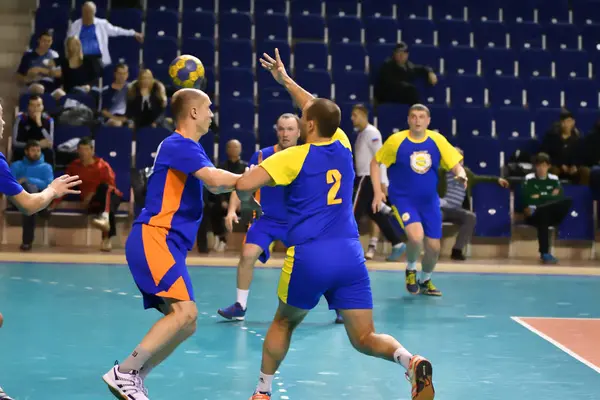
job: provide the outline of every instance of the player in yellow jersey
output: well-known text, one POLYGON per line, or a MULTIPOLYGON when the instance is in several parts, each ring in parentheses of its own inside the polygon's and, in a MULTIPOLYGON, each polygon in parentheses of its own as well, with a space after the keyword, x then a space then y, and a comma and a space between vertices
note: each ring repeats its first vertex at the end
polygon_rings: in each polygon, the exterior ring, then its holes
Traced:
POLYGON ((340 310, 351 344, 364 354, 392 361, 402 365, 412 383, 412 400, 430 400, 434 398, 431 363, 423 357, 409 353, 397 340, 388 335, 375 333, 372 311, 373 305, 369 277, 353 211, 354 165, 349 140, 339 127, 341 116, 340 108, 330 100, 313 98, 288 76, 277 50, 275 60, 265 54, 261 62, 290 93, 300 94, 296 99, 305 99, 301 121, 301 138, 306 144, 289 148, 275 154, 244 174, 235 187, 241 201, 250 200, 253 192, 266 185, 284 186, 284 195, 288 220, 287 240, 289 244, 278 288, 279 306, 265 339, 259 382, 250 400, 270 400, 274 375, 288 351, 293 331, 324 295, 330 308, 340 310))

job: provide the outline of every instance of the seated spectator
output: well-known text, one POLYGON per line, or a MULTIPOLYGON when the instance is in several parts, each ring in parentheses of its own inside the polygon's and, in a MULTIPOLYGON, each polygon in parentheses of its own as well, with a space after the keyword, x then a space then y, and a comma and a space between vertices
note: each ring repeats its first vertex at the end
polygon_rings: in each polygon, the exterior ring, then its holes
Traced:
POLYGON ((159 81, 154 78, 152 72, 148 69, 141 69, 139 73, 138 79, 130 84, 128 92, 126 113, 128 118, 133 121, 135 129, 152 126, 155 127, 161 124, 163 119, 167 104, 167 99, 165 86, 159 81))
POLYGON ((91 85, 95 83, 96 77, 94 73, 93 66, 89 59, 84 59, 80 40, 76 37, 69 37, 66 41, 65 57, 60 58, 61 67, 62 89, 55 90, 54 96, 57 100, 69 93, 77 93, 75 92, 89 93, 91 89, 91 85))
MULTIPOLYGON (((29 140, 24 149, 25 159, 14 162, 11 166, 11 170, 16 179, 28 193, 38 193, 47 188, 54 178, 52 166, 44 161, 41 147, 39 142, 35 140, 29 140)), ((23 213, 22 222, 22 243, 20 247, 22 251, 27 251, 31 249, 34 238, 36 222, 36 214, 29 216, 23 213)), ((42 210, 38 214, 48 215, 47 210, 42 210)))
POLYGON ((60 67, 58 63, 59 54, 54 50, 51 49, 53 39, 51 31, 46 31, 41 33, 38 39, 38 45, 36 49, 25 52, 17 69, 17 81, 23 88, 31 93, 40 95, 46 92, 51 94, 56 88, 56 78, 60 77, 60 67))
POLYGON ((552 128, 546 134, 541 144, 541 152, 548 154, 552 162, 553 166, 550 172, 562 179, 566 179, 574 183, 589 184, 589 169, 583 166, 585 162, 580 151, 580 138, 581 134, 575 125, 575 118, 568 110, 562 110, 560 117, 560 121, 554 124, 552 128))
POLYGON ((550 158, 548 154, 540 153, 535 158, 534 163, 536 172, 527 175, 522 188, 523 203, 525 207, 524 212, 526 219, 526 223, 537 228, 539 247, 542 263, 551 264, 559 262, 550 252, 549 245, 549 226, 558 226, 566 216, 571 208, 572 200, 564 196, 562 187, 559 180, 558 176, 548 173, 550 166, 550 158))
MULTIPOLYGON (((66 173, 70 175, 78 175, 83 182, 80 187, 81 193, 81 200, 90 215, 95 215, 92 221, 93 225, 102 231, 103 237, 101 247, 101 251, 110 251, 112 247, 111 238, 116 235, 116 225, 115 214, 118 209, 121 200, 122 194, 116 187, 115 174, 110 165, 103 159, 95 156, 93 141, 89 138, 83 138, 79 141, 77 149, 79 158, 74 161, 67 166, 66 173)), ((59 203, 60 199, 54 202, 54 208, 59 203)))
POLYGON ((407 43, 401 42, 395 48, 393 55, 382 65, 378 73, 374 94, 376 99, 380 103, 396 103, 412 105, 420 102, 418 91, 412 82, 418 78, 425 79, 429 84, 434 85, 437 83, 437 77, 432 68, 428 66, 418 65, 409 61, 409 55, 407 43))
POLYGON ((600 119, 598 119, 589 133, 582 141, 582 152, 585 158, 585 163, 588 168, 590 168, 590 186, 594 195, 594 199, 600 200, 600 119))
MULTIPOLYGON (((451 259, 459 261, 467 260, 464 254, 464 248, 471 240, 476 224, 476 215, 463 207, 467 193, 477 184, 483 182, 495 182, 505 188, 509 187, 508 181, 502 178, 494 176, 475 175, 468 167, 464 167, 468 178, 468 185, 466 190, 463 184, 457 180, 452 172, 441 169, 438 171, 439 175, 439 181, 438 190, 440 198, 440 204, 443 216, 443 221, 452 223, 459 226, 459 232, 451 254, 451 259)), ((455 147, 462 154, 464 154, 461 148, 455 147)), ((465 161, 461 161, 462 166, 465 161)))
POLYGON ((129 67, 125 64, 119 64, 115 67, 114 76, 114 81, 109 85, 105 86, 102 90, 102 112, 103 121, 107 126, 120 127, 127 123, 128 120, 126 115, 127 107, 127 99, 128 87, 127 82, 129 75, 129 67))
POLYGON ((27 112, 20 112, 17 116, 14 127, 12 140, 13 152, 13 161, 21 160, 24 156, 24 149, 27 143, 33 140, 38 141, 39 145, 44 156, 45 161, 52 165, 54 164, 54 153, 53 149, 54 135, 54 120, 44 112, 44 106, 42 98, 37 95, 32 95, 29 100, 27 112))

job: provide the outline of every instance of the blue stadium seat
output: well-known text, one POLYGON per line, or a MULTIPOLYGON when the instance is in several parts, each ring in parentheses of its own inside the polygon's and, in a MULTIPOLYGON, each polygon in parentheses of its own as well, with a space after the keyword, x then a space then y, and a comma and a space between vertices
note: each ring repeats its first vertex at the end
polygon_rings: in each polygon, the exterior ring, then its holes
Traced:
POLYGON ((177 12, 179 11, 179 0, 147 0, 147 8, 150 12, 150 10, 158 10, 162 11, 169 10, 177 12))
POLYGON ((565 99, 566 108, 571 110, 584 109, 591 109, 596 110, 600 107, 599 100, 598 85, 595 80, 583 79, 569 79, 564 81, 565 99))
POLYGON ((215 53, 215 47, 213 39, 204 38, 184 37, 182 40, 181 54, 192 54, 201 55, 201 60, 205 68, 214 68, 216 64, 215 53))
POLYGON ((406 129, 407 125, 407 118, 409 106, 408 105, 394 104, 381 104, 377 106, 377 127, 381 132, 384 142, 392 133, 406 129))
POLYGON ((328 17, 327 23, 329 36, 328 36, 330 43, 345 42, 362 42, 362 22, 358 17, 350 16, 337 16, 335 17, 328 17))
POLYGON ((300 15, 296 14, 291 16, 292 35, 294 39, 324 40, 325 34, 325 21, 323 17, 319 15, 300 15))
POLYGON ((553 24, 564 23, 566 24, 570 22, 569 0, 554 0, 550 7, 545 3, 540 3, 537 8, 538 14, 538 22, 541 24, 553 24))
POLYGON ((453 112, 453 116, 456 121, 457 131, 457 136, 460 138, 477 137, 492 137, 492 113, 489 109, 481 107, 470 107, 468 108, 455 108, 453 112))
POLYGON ((440 46, 445 47, 456 46, 473 47, 474 44, 471 24, 462 20, 443 20, 438 22, 436 27, 438 32, 438 41, 440 46))
POLYGON ((291 102, 291 97, 286 89, 272 81, 270 85, 264 86, 259 86, 259 105, 271 100, 283 101, 283 100, 291 102))
POLYGON ((362 4, 362 17, 392 17, 394 13, 393 7, 394 7, 392 0, 363 0, 362 4))
POLYGON ((108 20, 114 25, 126 29, 133 29, 137 32, 141 32, 142 28, 142 11, 137 9, 116 8, 111 11, 108 20))
POLYGON ((453 133, 452 123, 453 115, 453 110, 445 106, 433 105, 428 106, 431 113, 431 121, 429 129, 442 133, 445 137, 449 139, 453 133))
POLYGON ((70 8, 73 1, 69 0, 39 0, 39 9, 45 10, 53 8, 59 8, 63 7, 70 8))
POLYGON ((582 109, 574 109, 574 113, 576 121, 576 125, 582 132, 587 133, 591 131, 595 127, 598 122, 600 115, 598 109, 590 108, 584 108, 582 109))
POLYGON ((178 25, 179 17, 177 11, 167 10, 163 11, 157 10, 148 10, 146 18, 145 37, 162 36, 178 37, 178 25))
POLYGON ((395 44, 371 44, 367 46, 369 59, 370 69, 372 79, 376 78, 379 70, 386 59, 390 58, 393 54, 395 44))
POLYGON ((442 1, 436 2, 433 6, 433 15, 434 19, 438 21, 447 20, 459 20, 466 21, 466 6, 467 4, 465 0, 455 0, 450 2, 442 1))
POLYGON ((519 50, 524 49, 542 49, 543 41, 543 32, 540 25, 533 23, 520 23, 512 26, 510 32, 510 41, 511 47, 519 50))
POLYGON ((475 137, 469 136, 459 141, 459 146, 464 150, 465 160, 465 165, 469 167, 475 174, 498 176, 500 175, 500 145, 499 140, 485 137, 475 137))
POLYGON ((332 70, 334 75, 343 71, 366 71, 366 51, 362 44, 358 43, 334 43, 330 45, 332 60, 332 70))
POLYGON ((591 74, 590 61, 587 52, 574 50, 564 50, 555 53, 556 75, 558 79, 577 78, 591 78, 591 74))
POLYGON ((215 8, 215 0, 183 0, 183 5, 184 13, 197 12, 209 12, 214 14, 215 8))
POLYGON ((552 24, 545 27, 546 48, 553 51, 558 50, 579 50, 579 32, 576 26, 568 24, 552 24))
POLYGON ((252 100, 240 100, 229 99, 221 102, 219 112, 219 127, 221 132, 226 131, 254 131, 254 123, 255 117, 254 104, 252 100))
POLYGON ((57 41, 57 36, 63 39, 66 35, 69 21, 69 9, 66 7, 51 7, 43 9, 41 8, 36 11, 34 23, 35 23, 35 33, 40 33, 47 30, 52 29, 54 30, 54 40, 57 41))
POLYGON ((230 140, 237 140, 241 143, 242 151, 241 156, 242 160, 248 162, 252 156, 256 151, 256 138, 253 130, 221 130, 219 133, 219 151, 218 158, 220 163, 227 160, 226 145, 230 140))
POLYGON ((455 47, 444 52, 445 70, 445 74, 450 75, 475 75, 478 73, 479 55, 476 49, 465 47, 455 47))
POLYGON ((468 7, 469 19, 472 21, 490 21, 488 22, 500 21, 500 10, 501 6, 504 2, 501 0, 491 0, 483 2, 479 0, 468 0, 468 7))
POLYGON ((532 119, 531 112, 523 108, 511 107, 509 108, 500 108, 495 110, 494 117, 496 124, 496 135, 501 139, 507 139, 511 138, 516 139, 527 139, 532 137, 531 132, 531 125, 532 119))
POLYGON ((290 5, 291 15, 323 15, 323 4, 322 0, 291 0, 290 5))
POLYGON ((327 16, 358 16, 358 4, 357 0, 329 0, 325 2, 327 16))
POLYGON ((417 44, 422 45, 431 45, 435 44, 434 37, 434 33, 436 29, 433 21, 417 19, 404 19, 401 24, 401 35, 402 41, 406 42, 409 45, 417 44))
POLYGON ((384 44, 382 43, 396 44, 398 40, 398 31, 399 27, 396 19, 389 17, 368 17, 364 19, 365 33, 365 38, 368 43, 377 43, 384 44))
POLYGON ((109 40, 109 49, 113 65, 114 63, 126 63, 131 66, 135 65, 136 66, 140 64, 140 54, 141 44, 133 37, 111 37, 109 40))
POLYGON ((251 15, 247 13, 226 13, 219 13, 219 37, 222 39, 248 39, 251 37, 252 23, 251 15))
POLYGON ((450 85, 451 91, 450 96, 452 107, 464 107, 483 106, 485 103, 485 85, 482 78, 474 76, 460 76, 452 78, 450 85))
POLYGON ((525 24, 532 23, 535 21, 534 17, 535 9, 534 5, 525 3, 521 1, 517 1, 513 2, 503 2, 502 5, 503 16, 503 20, 511 25, 516 23, 519 25, 514 27, 517 29, 520 24, 525 24))
POLYGON ((574 15, 574 22, 577 26, 592 25, 600 26, 600 2, 592 1, 588 1, 580 4, 575 4, 573 13, 574 15))
POLYGON ((534 118, 534 133, 535 137, 542 140, 546 133, 551 129, 553 124, 559 120, 561 112, 561 108, 549 108, 545 109, 540 109, 535 111, 534 118))
POLYGON ((344 72, 346 71, 334 74, 335 92, 335 102, 363 102, 367 103, 370 101, 369 90, 369 76, 364 72, 356 71, 344 72))
POLYGON ((436 71, 440 71, 440 65, 441 53, 438 47, 434 46, 426 45, 414 45, 409 48, 410 56, 410 61, 416 64, 425 65, 430 67, 436 71))
POLYGON ((527 104, 531 109, 546 108, 559 108, 562 106, 561 101, 561 86, 559 81, 549 78, 531 78, 527 85, 527 104))
POLYGON ((600 53, 600 25, 586 25, 581 28, 581 34, 583 42, 583 49, 589 52, 590 55, 600 53))
POLYGON ((294 68, 297 70, 313 70, 311 69, 326 70, 328 67, 328 50, 325 43, 311 42, 297 42, 294 48, 294 68))
POLYGON ((519 55, 519 76, 524 79, 532 77, 552 77, 552 56, 550 52, 542 50, 528 50, 526 51, 521 51, 519 55))
POLYGON ((219 12, 221 13, 225 12, 232 13, 250 13, 251 9, 251 0, 226 0, 228 1, 219 2, 219 12))
POLYGON ((277 143, 276 121, 283 113, 294 113, 295 110, 291 99, 285 100, 267 100, 259 102, 258 133, 259 145, 261 148, 271 146, 277 143))
POLYGON ((215 77, 214 70, 210 68, 205 68, 205 79, 207 83, 205 92, 212 98, 213 96, 214 98, 215 90, 215 77))
POLYGON ((414 82, 414 83, 417 88, 421 102, 429 106, 431 105, 442 106, 447 106, 448 102, 447 93, 447 85, 443 77, 438 77, 438 81, 435 86, 431 86, 428 82, 421 80, 414 82))
POLYGON ((428 2, 425 2, 417 0, 395 0, 396 5, 397 9, 398 18, 419 19, 432 19, 432 14, 428 2))
POLYGON ((573 201, 572 208, 558 228, 558 239, 565 240, 595 240, 593 202, 591 190, 588 186, 578 185, 564 185, 563 189, 566 196, 570 197, 573 201))
POLYGON ((78 126, 60 125, 56 124, 54 132, 54 146, 57 147, 64 143, 68 141, 76 138, 91 137, 91 131, 89 127, 85 126, 78 126))
POLYGON ((481 52, 482 60, 482 74, 487 77, 498 76, 505 76, 512 77, 516 76, 517 57, 515 52, 511 49, 499 48, 486 48, 481 52))
POLYGON ((215 161, 214 147, 215 139, 215 133, 210 130, 200 138, 199 142, 205 151, 205 152, 210 160, 214 163, 215 161))
POLYGON ((136 142, 135 165, 137 169, 151 167, 154 163, 154 159, 156 156, 156 152, 160 143, 172 133, 170 130, 163 128, 156 128, 148 127, 146 128, 140 128, 136 133, 137 138, 136 142))
POLYGON ((504 189, 496 183, 480 183, 472 188, 473 210, 477 217, 474 235, 478 237, 486 237, 507 238, 511 237, 510 190, 504 189))
POLYGON ((255 2, 254 9, 255 17, 259 17, 263 14, 286 14, 286 3, 279 0, 257 0, 255 2))
MULTIPOLYGON (((257 41, 256 46, 257 58, 262 57, 263 53, 266 53, 272 57, 275 57, 275 51, 276 47, 279 50, 280 56, 284 65, 289 66, 291 57, 291 49, 289 45, 287 40, 264 40, 262 41, 257 41)), ((262 67, 258 69, 262 70, 262 67)), ((261 82, 259 79, 259 85, 261 82)))
POLYGON ((501 150, 504 155, 504 165, 507 165, 512 158, 520 157, 527 155, 532 156, 538 152, 540 143, 536 140, 531 138, 509 138, 511 139, 500 140, 501 150))
POLYGON ((255 33, 257 42, 267 39, 272 40, 288 40, 289 21, 286 15, 277 13, 272 14, 255 14, 255 33))
POLYGON ((493 77, 488 80, 489 96, 491 105, 495 107, 524 107, 524 86, 522 80, 512 77, 496 76, 498 77, 493 77))
POLYGON ((201 38, 214 39, 215 35, 215 29, 216 21, 214 13, 202 11, 190 11, 188 10, 182 14, 182 37, 188 37, 201 38))
POLYGON ((508 31, 506 25, 503 23, 495 21, 486 21, 484 22, 479 22, 474 24, 473 28, 476 45, 480 48, 508 48, 508 31))
POLYGON ((301 84, 304 89, 316 97, 331 98, 331 78, 327 70, 296 70, 296 80, 301 84))
MULTIPOLYGON (((168 68, 173 59, 177 58, 177 42, 175 38, 171 37, 157 37, 153 38, 147 38, 144 48, 143 57, 144 66, 150 69, 156 76, 157 74, 155 70, 163 67, 168 68)), ((163 79, 163 76, 158 79, 163 79)))
POLYGON ((254 77, 251 69, 233 68, 225 68, 221 70, 220 89, 220 95, 222 100, 237 99, 253 99, 254 93, 254 77))
POLYGON ((220 68, 246 68, 251 69, 253 66, 253 46, 250 39, 225 40, 220 40, 219 63, 220 68))
POLYGON ((129 201, 130 197, 131 187, 130 175, 132 155, 132 131, 128 128, 117 128, 101 126, 95 133, 95 154, 109 163, 115 173, 116 186, 123 194, 123 201, 129 201))

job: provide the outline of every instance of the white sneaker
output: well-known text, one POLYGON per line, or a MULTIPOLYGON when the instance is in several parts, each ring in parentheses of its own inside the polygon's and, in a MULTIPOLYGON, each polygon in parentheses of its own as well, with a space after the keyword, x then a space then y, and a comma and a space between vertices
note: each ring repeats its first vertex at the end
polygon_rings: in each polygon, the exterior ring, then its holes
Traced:
POLYGON ((0 388, 0 400, 13 400, 12 398, 7 395, 1 387, 0 388))
POLYGON ((375 246, 373 246, 369 245, 368 248, 367 252, 365 254, 365 258, 368 260, 370 260, 374 258, 376 251, 376 250, 375 246))
POLYGON ((147 392, 143 384, 143 380, 135 370, 130 373, 123 373, 118 370, 118 365, 115 365, 111 370, 106 373, 103 377, 104 382, 108 385, 109 389, 117 399, 132 400, 150 400, 147 396, 147 392))
POLYGON ((95 218, 92 219, 92 225, 101 230, 101 231, 106 233, 110 231, 110 222, 108 217, 106 216, 100 215, 99 217, 95 218))

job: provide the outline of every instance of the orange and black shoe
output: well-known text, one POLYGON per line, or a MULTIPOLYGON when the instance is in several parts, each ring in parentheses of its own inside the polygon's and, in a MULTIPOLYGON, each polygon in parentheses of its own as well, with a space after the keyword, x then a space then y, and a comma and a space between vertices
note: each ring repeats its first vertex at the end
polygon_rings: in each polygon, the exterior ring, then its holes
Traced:
POLYGON ((432 380, 432 364, 425 358, 415 354, 410 361, 408 370, 406 374, 412 385, 412 400, 433 400, 435 396, 435 392, 432 380))
POLYGON ((271 398, 271 393, 267 392, 260 392, 256 391, 249 399, 250 400, 270 400, 271 398))

